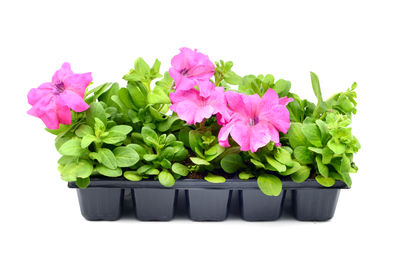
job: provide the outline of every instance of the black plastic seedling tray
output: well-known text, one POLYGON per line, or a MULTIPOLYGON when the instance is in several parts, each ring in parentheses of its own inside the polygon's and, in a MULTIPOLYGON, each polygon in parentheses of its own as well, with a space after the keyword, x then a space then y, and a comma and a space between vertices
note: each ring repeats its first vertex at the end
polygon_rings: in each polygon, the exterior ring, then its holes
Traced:
POLYGON ((296 183, 288 179, 282 179, 283 189, 279 196, 266 196, 259 189, 256 180, 241 180, 237 178, 227 179, 225 183, 211 183, 201 179, 181 179, 176 181, 174 186, 170 188, 163 187, 158 181, 145 180, 137 182, 128 181, 121 178, 111 179, 91 178, 90 186, 85 189, 79 189, 74 182, 67 183, 70 188, 77 188, 80 207, 82 215, 88 220, 116 220, 121 217, 125 190, 130 190, 137 218, 144 221, 167 221, 174 218, 175 210, 178 200, 177 196, 179 191, 184 191, 186 200, 188 218, 197 221, 221 221, 227 218, 233 191, 238 191, 241 217, 248 221, 270 221, 279 219, 281 215, 286 193, 291 191, 293 212, 296 219, 304 221, 325 221, 331 219, 334 215, 340 190, 348 188, 343 182, 338 181, 330 188, 323 187, 313 179, 309 179, 302 183, 296 183))

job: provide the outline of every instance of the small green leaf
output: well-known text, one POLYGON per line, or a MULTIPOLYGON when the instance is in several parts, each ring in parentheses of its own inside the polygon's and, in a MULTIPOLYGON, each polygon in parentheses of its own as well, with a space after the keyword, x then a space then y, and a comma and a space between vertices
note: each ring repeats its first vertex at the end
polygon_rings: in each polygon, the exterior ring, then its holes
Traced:
POLYGON ((131 97, 131 99, 134 105, 138 108, 144 108, 147 104, 147 96, 143 93, 142 89, 141 91, 137 85, 136 87, 136 84, 129 82, 128 81, 127 88, 127 89, 131 97))
POLYGON ((220 163, 221 166, 224 171, 231 174, 236 172, 237 171, 242 167, 243 167, 243 162, 241 156, 238 154, 230 154, 222 158, 222 159, 220 163))
POLYGON ((143 174, 148 175, 157 175, 161 172, 157 169, 155 168, 151 168, 149 169, 143 174))
POLYGON ((349 173, 350 171, 351 166, 351 162, 349 158, 344 154, 341 161, 340 169, 340 173, 349 173))
POLYGON ((281 180, 277 177, 273 175, 267 174, 263 174, 258 177, 257 182, 258 185, 261 191, 265 194, 271 196, 278 196, 281 194, 282 188, 282 184, 281 180))
POLYGON ((301 166, 298 171, 297 171, 291 175, 291 178, 294 182, 299 183, 303 182, 304 181, 310 176, 311 168, 310 168, 306 166, 301 166))
POLYGON ((104 124, 100 119, 96 118, 94 118, 95 122, 94 130, 95 134, 97 137, 101 136, 104 132, 106 128, 104 124))
POLYGON ((170 169, 172 165, 172 164, 168 159, 164 158, 160 163, 161 166, 166 169, 170 169))
POLYGON ((95 136, 91 135, 86 135, 82 138, 81 143, 81 148, 87 148, 91 143, 96 141, 98 139, 95 136))
POLYGON ((283 172, 286 171, 286 166, 283 164, 279 162, 273 158, 268 156, 266 156, 266 159, 269 164, 275 169, 279 172, 283 172))
POLYGON ((117 144, 124 141, 126 139, 126 135, 121 133, 115 132, 108 132, 108 135, 102 138, 102 141, 107 144, 117 144))
POLYGON ((322 163, 322 159, 321 156, 317 156, 316 159, 318 170, 321 175, 325 177, 329 177, 329 168, 325 165, 322 163))
POLYGON ((139 154, 140 158, 143 158, 144 155, 148 153, 148 151, 142 146, 138 144, 130 144, 126 147, 129 147, 133 149, 139 154))
POLYGON ((108 177, 120 177, 122 174, 122 170, 119 168, 111 169, 106 167, 102 165, 98 165, 96 168, 97 171, 101 174, 108 177))
POLYGON ((158 176, 159 181, 163 186, 168 187, 172 187, 174 185, 175 181, 175 180, 172 174, 166 170, 161 171, 158 176))
POLYGON ((223 183, 227 180, 222 176, 215 175, 211 173, 207 173, 209 174, 205 177, 203 178, 207 181, 211 183, 223 183))
POLYGON ((88 178, 77 178, 75 184, 76 182, 76 184, 79 188, 83 189, 87 188, 90 183, 90 179, 88 178))
POLYGON ((291 82, 286 80, 280 79, 275 83, 275 84, 273 88, 276 92, 277 94, 278 92, 279 97, 282 97, 287 96, 291 87, 291 82))
POLYGON ((110 169, 116 169, 117 167, 117 162, 115 157, 113 153, 110 149, 104 148, 100 148, 97 153, 97 160, 106 167, 110 169))
POLYGON ((336 154, 342 154, 344 153, 346 149, 346 145, 339 142, 340 141, 335 141, 334 139, 330 139, 327 144, 330 149, 336 154))
POLYGON ((76 181, 76 178, 85 178, 89 177, 92 173, 93 169, 93 167, 92 163, 87 160, 79 159, 81 160, 69 162, 68 164, 64 166, 61 173, 62 177, 63 180, 70 181, 76 181))
POLYGON ((189 171, 188 167, 182 164, 178 163, 174 163, 172 166, 172 170, 173 172, 182 176, 187 176, 189 172, 189 171))
POLYGON ((72 138, 64 143, 65 144, 62 144, 58 151, 59 151, 59 153, 65 156, 80 156, 83 152, 84 154, 85 150, 81 148, 81 139, 76 138, 72 138))
POLYGON ((154 154, 145 154, 144 156, 143 154, 143 159, 146 161, 150 162, 153 161, 158 158, 158 155, 154 154))
POLYGON ((323 151, 323 149, 321 148, 312 147, 308 147, 308 150, 315 153, 322 155, 323 151))
POLYGON ((99 102, 93 102, 90 106, 90 107, 86 112, 86 117, 88 122, 91 127, 94 127, 95 125, 95 118, 96 118, 100 119, 103 123, 105 125, 107 124, 107 120, 105 111, 101 103, 99 102))
POLYGON ((88 125, 84 124, 82 125, 80 125, 75 132, 75 133, 77 136, 82 138, 87 135, 93 135, 94 133, 93 129, 88 125))
POLYGON ((302 131, 304 135, 311 144, 317 147, 322 147, 321 134, 321 133, 317 125, 313 123, 307 123, 302 125, 302 131))
POLYGON ((144 165, 140 167, 137 169, 138 174, 142 175, 143 174, 144 174, 149 170, 153 168, 152 165, 144 165))
POLYGON ((318 77, 315 73, 311 72, 310 71, 312 86, 314 93, 318 100, 318 102, 323 102, 323 100, 321 92, 320 85, 318 77))
POLYGON ((139 155, 138 154, 133 148, 125 147, 118 147, 113 150, 117 163, 117 167, 129 167, 135 165, 140 159, 139 155))
POLYGON ((302 131, 302 123, 291 123, 291 125, 287 135, 288 135, 290 145, 292 148, 296 148, 298 146, 307 146, 308 144, 307 140, 304 135, 302 131))
POLYGON ((255 175, 249 172, 244 171, 239 173, 239 178, 243 180, 247 180, 253 177, 255 177, 255 175))
POLYGON ((148 145, 154 147, 157 143, 158 145, 158 136, 156 132, 152 129, 146 126, 142 128, 141 132, 144 142, 148 145))
POLYGON ((299 146, 295 148, 293 154, 294 152, 294 157, 302 164, 306 165, 307 164, 312 164, 313 162, 313 158, 311 153, 309 149, 306 148, 308 147, 303 146, 299 146))
POLYGON ((280 147, 277 147, 277 149, 274 154, 274 158, 279 162, 287 166, 291 166, 294 164, 292 158, 291 159, 291 154, 286 150, 280 147))
POLYGON ((250 159, 250 162, 254 164, 257 168, 261 168, 266 169, 266 167, 263 163, 259 161, 254 159, 250 159))
POLYGON ((112 132, 114 132, 119 133, 125 135, 129 134, 132 131, 132 127, 127 125, 117 125, 115 126, 114 126, 107 131, 112 132))
POLYGON ((135 172, 133 171, 126 171, 124 172, 124 176, 127 180, 134 181, 141 181, 142 179, 142 177, 135 172))
POLYGON ((294 161, 293 163, 294 163, 292 167, 291 167, 285 171, 280 173, 280 174, 285 176, 290 175, 298 171, 301 167, 301 165, 297 162, 294 161))
POLYGON ((317 175, 315 179, 316 179, 318 183, 326 187, 330 187, 334 185, 335 183, 335 179, 330 177, 325 177, 318 175, 317 175))
POLYGON ((196 157, 190 157, 190 159, 194 164, 199 165, 209 165, 211 164, 207 161, 203 159, 196 157))
POLYGON ((329 164, 332 158, 334 153, 328 148, 330 147, 324 147, 322 150, 322 163, 325 164, 329 164))

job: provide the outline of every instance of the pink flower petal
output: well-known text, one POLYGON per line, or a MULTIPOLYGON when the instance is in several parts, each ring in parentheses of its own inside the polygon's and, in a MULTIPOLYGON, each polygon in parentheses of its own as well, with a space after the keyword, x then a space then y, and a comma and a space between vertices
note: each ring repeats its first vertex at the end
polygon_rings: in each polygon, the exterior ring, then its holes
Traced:
POLYGON ((232 128, 230 133, 235 142, 239 144, 241 151, 246 151, 250 150, 250 140, 249 135, 251 132, 250 126, 242 121, 237 121, 232 128))
POLYGON ((61 69, 60 69, 53 75, 52 79, 52 83, 55 84, 60 83, 58 82, 63 82, 65 78, 66 77, 74 73, 72 71, 70 65, 70 64, 66 62, 62 65, 61 69))
POLYGON ((59 102, 67 106, 76 112, 81 112, 87 110, 90 106, 82 99, 83 98, 73 91, 69 90, 65 90, 64 92, 59 95, 59 97, 62 102, 59 102))
POLYGON ((71 124, 71 113, 70 108, 66 105, 64 105, 63 100, 62 102, 61 98, 57 98, 56 102, 57 108, 57 116, 59 120, 59 124, 60 123, 67 125, 71 124))
POLYGON ((52 94, 53 89, 50 87, 52 85, 49 83, 46 84, 50 86, 47 88, 46 87, 42 85, 38 88, 33 88, 29 91, 28 96, 28 102, 30 105, 34 105, 38 102, 44 97, 50 94, 52 94))
POLYGON ((78 94, 81 98, 83 98, 87 87, 92 81, 92 76, 90 72, 89 73, 77 74, 73 74, 66 77, 65 77, 64 81, 64 85, 66 90, 71 90, 78 94))
POLYGON ((230 133, 234 125, 233 123, 230 123, 226 125, 222 127, 221 127, 220 131, 218 135, 218 140, 220 145, 224 147, 229 147, 230 145, 228 140, 229 136, 230 133))

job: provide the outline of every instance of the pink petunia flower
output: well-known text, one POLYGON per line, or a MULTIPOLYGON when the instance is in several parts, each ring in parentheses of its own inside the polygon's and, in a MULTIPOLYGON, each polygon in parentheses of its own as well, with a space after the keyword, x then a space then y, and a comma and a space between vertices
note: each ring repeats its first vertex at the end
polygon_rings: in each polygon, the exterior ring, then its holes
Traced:
POLYGON ((209 60, 208 56, 205 55, 199 52, 195 49, 194 51, 188 48, 181 48, 180 53, 172 58, 171 63, 172 66, 169 70, 169 74, 173 79, 176 86, 176 90, 190 90, 196 86, 204 89, 200 89, 200 96, 207 97, 211 94, 210 87, 204 85, 208 83, 211 77, 213 76, 215 68, 214 64, 209 60))
POLYGON ((222 114, 223 118, 229 116, 227 108, 226 101, 224 94, 224 87, 216 87, 211 83, 207 86, 213 87, 209 96, 205 97, 201 96, 199 91, 193 88, 190 90, 178 90, 174 93, 170 93, 170 97, 172 104, 170 107, 170 109, 178 114, 179 118, 185 121, 189 124, 199 123, 215 114, 222 114))
POLYGON ((272 141, 279 145, 279 131, 286 133, 290 127, 289 112, 286 105, 294 99, 285 97, 280 99, 277 93, 273 89, 269 89, 261 99, 259 95, 247 95, 231 91, 225 92, 226 99, 229 108, 232 112, 230 121, 223 126, 220 130, 218 137, 220 145, 225 147, 229 146, 228 138, 230 134, 235 141, 240 145, 242 151, 248 151, 255 152, 260 148, 272 141))
POLYGON ((37 88, 32 88, 28 94, 28 103, 33 106, 27 113, 41 119, 49 129, 58 129, 60 123, 65 124, 71 124, 71 115, 70 108, 76 112, 81 112, 88 109, 89 105, 83 100, 87 86, 91 83, 92 79, 91 73, 76 74, 72 72, 71 68, 69 63, 64 63, 61 68, 52 76, 52 82, 43 83, 37 88))

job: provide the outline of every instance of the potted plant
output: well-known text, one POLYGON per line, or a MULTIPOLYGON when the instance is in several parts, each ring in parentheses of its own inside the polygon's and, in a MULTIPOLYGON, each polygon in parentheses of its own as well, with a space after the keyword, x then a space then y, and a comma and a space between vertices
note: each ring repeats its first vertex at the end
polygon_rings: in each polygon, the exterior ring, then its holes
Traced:
POLYGON ((350 127, 352 115, 356 113, 356 84, 346 91, 334 95, 325 101, 322 97, 318 77, 311 72, 312 87, 317 98, 316 104, 301 98, 290 91, 291 83, 284 79, 275 80, 273 75, 248 75, 241 77, 232 71, 233 63, 220 61, 213 64, 205 54, 183 47, 179 54, 172 58, 170 71, 161 74, 158 59, 151 67, 141 58, 135 61, 134 67, 122 78, 127 81, 123 88, 118 83, 107 83, 91 88, 91 73, 77 74, 72 72, 69 64, 65 63, 54 75, 52 81, 30 90, 28 100, 32 107, 27 113, 42 119, 48 132, 56 135, 55 145, 61 157, 58 163, 62 179, 69 182, 70 187, 77 188, 82 215, 89 220, 114 220, 120 218, 124 189, 131 190, 138 220, 169 220, 173 218, 178 189, 185 191, 189 217, 194 220, 225 220, 233 190, 239 190, 242 217, 247 220, 275 220, 280 216, 286 191, 292 190, 295 215, 298 220, 327 220, 333 216, 340 188, 350 188, 351 180, 349 173, 358 171, 352 156, 361 148, 350 127))

